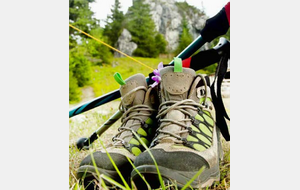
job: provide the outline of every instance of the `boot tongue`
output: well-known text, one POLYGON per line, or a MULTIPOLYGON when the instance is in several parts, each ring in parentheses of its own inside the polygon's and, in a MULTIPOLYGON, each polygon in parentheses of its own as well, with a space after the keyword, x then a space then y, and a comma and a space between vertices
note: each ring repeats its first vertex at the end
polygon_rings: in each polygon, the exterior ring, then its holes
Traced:
MULTIPOLYGON (((146 90, 142 89, 134 90, 135 88, 140 87, 145 87, 147 90, 147 83, 144 75, 140 74, 137 74, 132 76, 125 80, 125 81, 121 80, 121 82, 117 80, 118 83, 121 84, 120 91, 123 105, 125 109, 125 111, 127 110, 131 107, 136 105, 147 104, 149 100, 147 98, 146 94, 146 90)), ((137 131, 141 124, 140 120, 132 118, 132 119, 127 120, 127 121, 124 125, 124 127, 130 128, 134 130, 135 131, 137 131)), ((133 135, 131 131, 123 131, 119 137, 128 143, 132 138, 133 135)), ((130 117, 132 115, 137 114, 137 111, 133 111, 126 116, 130 117)), ((146 116, 139 116, 140 119, 145 120, 146 116)), ((148 111, 138 111, 140 113, 148 113, 148 111)))
MULTIPOLYGON (((161 103, 165 102, 166 101, 181 101, 187 99, 190 87, 192 84, 196 75, 194 70, 187 68, 182 68, 181 72, 174 72, 174 67, 167 67, 160 70, 161 81, 160 85, 161 89, 161 94, 160 99, 161 97, 161 103)), ((186 118, 185 114, 178 110, 175 109, 170 111, 164 116, 164 119, 168 119, 177 121, 181 121, 182 119, 186 119, 186 118)), ((163 130, 173 133, 177 133, 182 130, 182 126, 175 124, 171 124, 164 127, 163 130)), ((168 137, 161 140, 161 143, 170 143, 175 141, 176 139, 173 137, 168 137)))
POLYGON ((134 75, 125 80, 125 83, 127 84, 121 85, 120 90, 121 95, 124 107, 127 108, 128 108, 134 105, 142 104, 144 101, 145 94, 145 90, 137 90, 137 91, 130 94, 131 95, 126 96, 129 92, 138 87, 143 86, 147 88, 147 84, 144 75, 140 74, 135 74, 137 75, 134 75))
POLYGON ((180 101, 186 99, 187 99, 189 89, 196 75, 195 71, 191 69, 187 68, 182 68, 182 72, 174 72, 174 67, 166 67, 161 70, 160 71, 161 81, 161 85, 164 97, 161 98, 165 99, 162 101, 169 101, 171 100, 176 101, 180 101))

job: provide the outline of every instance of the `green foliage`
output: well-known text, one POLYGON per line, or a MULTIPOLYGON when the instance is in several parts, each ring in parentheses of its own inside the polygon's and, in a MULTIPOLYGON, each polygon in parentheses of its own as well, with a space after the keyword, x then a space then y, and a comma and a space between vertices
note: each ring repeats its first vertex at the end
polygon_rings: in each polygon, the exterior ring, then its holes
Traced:
MULTIPOLYGON (((92 63, 94 64, 92 65, 98 65, 107 64, 111 63, 111 60, 113 56, 109 48, 108 47, 93 39, 89 38, 83 44, 84 46, 87 50, 87 55, 92 63)), ((101 28, 98 28, 91 30, 90 34, 96 38, 102 41, 106 42, 108 40, 101 34, 103 33, 101 28)))
POLYGON ((189 32, 187 21, 184 16, 182 23, 182 31, 179 38, 179 44, 177 48, 174 53, 177 55, 178 54, 184 50, 193 40, 193 38, 191 34, 189 32))
POLYGON ((69 71, 69 102, 71 103, 80 101, 80 98, 81 92, 79 88, 77 83, 77 79, 73 76, 73 72, 69 71))
MULTIPOLYGON (((90 10, 89 6, 89 2, 90 4, 96 0, 69 0, 69 22, 74 26, 78 28, 87 33, 89 33, 91 29, 95 28, 98 24, 98 20, 92 17, 94 13, 90 10)), ((76 36, 80 36, 82 38, 89 38, 83 34, 80 33, 72 28, 69 28, 69 32, 71 44, 77 43, 76 42, 76 36)), ((70 49, 75 47, 71 46, 70 49)))
POLYGON ((167 42, 162 34, 158 33, 157 34, 155 37, 156 51, 157 49, 158 53, 167 53, 166 50, 167 42))
POLYGON ((91 62, 85 57, 84 52, 85 54, 85 49, 81 47, 77 47, 79 48, 75 48, 69 51, 69 72, 72 72, 74 77, 77 80, 78 84, 79 87, 83 87, 84 85, 88 85, 90 81, 91 77, 91 62))
POLYGON ((134 3, 133 4, 128 10, 127 19, 128 19, 127 23, 127 27, 130 32, 132 36, 132 41, 136 43, 138 47, 133 53, 134 56, 147 57, 157 57, 160 52, 156 49, 155 37, 156 36, 152 34, 156 34, 155 25, 151 17, 150 13, 150 9, 148 4, 143 4, 145 3, 141 0, 136 0, 132 2, 134 3))
POLYGON ((121 6, 119 0, 115 0, 115 5, 114 3, 112 10, 111 8, 112 15, 107 17, 106 23, 107 23, 104 29, 104 30, 103 34, 108 37, 108 43, 112 46, 114 47, 122 31, 123 27, 123 22, 125 18, 123 13, 124 12, 120 11, 121 6))

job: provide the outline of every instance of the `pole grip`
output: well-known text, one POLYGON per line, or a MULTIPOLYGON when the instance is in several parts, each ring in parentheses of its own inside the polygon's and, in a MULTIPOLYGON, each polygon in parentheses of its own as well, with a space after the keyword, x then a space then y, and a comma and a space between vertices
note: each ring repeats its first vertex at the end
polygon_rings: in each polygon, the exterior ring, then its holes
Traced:
POLYGON ((224 6, 215 16, 206 20, 206 22, 205 26, 201 32, 200 31, 201 35, 206 42, 211 42, 211 41, 219 36, 226 34, 229 28, 229 20, 228 22, 226 11, 224 6))

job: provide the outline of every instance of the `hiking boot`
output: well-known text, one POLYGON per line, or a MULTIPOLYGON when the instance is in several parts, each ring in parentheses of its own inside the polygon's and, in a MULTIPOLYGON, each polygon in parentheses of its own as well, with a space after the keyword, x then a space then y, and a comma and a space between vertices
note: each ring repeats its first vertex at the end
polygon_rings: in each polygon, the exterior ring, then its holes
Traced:
MULTIPOLYGON (((120 110, 124 113, 121 119, 122 124, 118 129, 119 132, 112 138, 112 142, 106 149, 110 155, 126 181, 129 185, 130 174, 132 167, 126 156, 133 162, 140 153, 144 151, 143 147, 131 131, 135 131, 145 144, 149 145, 155 133, 156 128, 152 127, 158 125, 154 123, 157 112, 154 108, 155 96, 155 91, 148 87, 144 75, 140 74, 137 74, 127 79, 120 88, 121 98, 120 110)), ((99 178, 96 173, 96 169, 100 174, 104 174, 117 182, 124 185, 121 179, 110 160, 104 149, 93 153, 94 160, 97 167, 95 168, 92 161, 91 155, 89 155, 83 159, 77 172, 77 177, 80 179, 84 178, 83 180, 85 187, 91 182, 90 186, 92 190, 94 185, 92 181, 99 178)), ((105 182, 109 186, 113 186, 106 181, 105 182)))
MULTIPOLYGON (((158 166, 159 171, 165 183, 174 184, 181 188, 204 166, 204 170, 191 184, 191 188, 202 188, 207 186, 211 186, 214 181, 219 180, 220 173, 219 170, 219 157, 221 149, 218 135, 219 131, 215 123, 215 111, 210 92, 209 84, 209 78, 201 75, 196 75, 194 70, 181 67, 181 71, 174 72, 175 67, 169 66, 160 70, 161 81, 159 85, 159 97, 160 103, 159 110, 157 117, 159 125, 154 138, 149 148, 158 166)), ((138 170, 145 178, 152 188, 159 188, 158 172, 152 159, 148 151, 145 151, 136 158, 134 163, 138 170)), ((138 189, 147 189, 143 181, 134 169, 130 175, 138 189)))

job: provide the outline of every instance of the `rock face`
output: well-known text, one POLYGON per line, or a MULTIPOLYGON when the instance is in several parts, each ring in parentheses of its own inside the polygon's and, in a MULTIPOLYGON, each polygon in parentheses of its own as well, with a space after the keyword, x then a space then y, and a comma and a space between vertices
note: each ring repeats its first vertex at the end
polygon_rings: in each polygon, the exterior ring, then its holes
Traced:
MULTIPOLYGON (((175 50, 179 43, 179 36, 182 31, 182 25, 183 15, 186 19, 188 24, 189 31, 195 40, 200 34, 200 32, 203 28, 208 17, 204 14, 198 9, 194 7, 190 6, 186 2, 178 3, 174 0, 145 0, 144 3, 149 4, 150 10, 151 15, 156 27, 156 30, 163 35, 168 43, 167 47, 167 51, 171 52, 175 50)), ((122 33, 119 39, 116 47, 120 50, 125 52, 126 50, 131 54, 136 48, 136 43, 130 42, 131 36, 128 30, 126 30, 125 34, 122 33), (123 38, 126 34, 127 38, 123 38), (130 35, 130 40, 128 39, 130 35), (125 40, 121 39, 127 39, 125 40)), ((207 49, 208 47, 203 48, 207 49)))
MULTIPOLYGON (((123 29, 123 30, 116 44, 117 49, 118 49, 122 52, 126 53, 128 55, 132 56, 133 51, 137 48, 137 44, 133 42, 131 42, 132 37, 130 33, 127 29, 123 29)), ((123 55, 117 52, 115 52, 114 55, 116 57, 124 57, 123 55)))
POLYGON ((162 34, 163 34, 168 43, 167 50, 171 51, 175 50, 178 45, 179 40, 179 36, 182 31, 182 25, 183 15, 186 19, 188 24, 189 31, 194 39, 198 37, 201 31, 205 24, 207 17, 199 10, 185 3, 176 3, 175 0, 145 0, 145 3, 149 4, 151 12, 152 18, 156 26, 156 30, 162 34))

